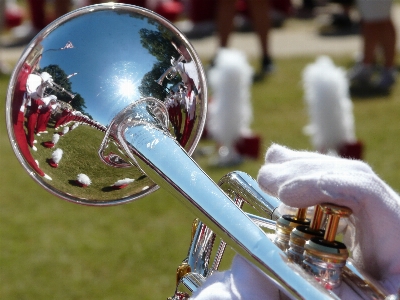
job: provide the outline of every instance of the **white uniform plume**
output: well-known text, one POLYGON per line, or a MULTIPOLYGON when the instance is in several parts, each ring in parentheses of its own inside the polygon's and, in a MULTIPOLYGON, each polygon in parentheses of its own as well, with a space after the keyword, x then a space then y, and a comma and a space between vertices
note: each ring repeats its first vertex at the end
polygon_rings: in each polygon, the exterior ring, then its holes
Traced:
POLYGON ((136 179, 127 178, 119 180, 114 183, 114 186, 122 186, 128 184, 129 184, 135 181, 135 180, 136 179))
POLYGON ((53 144, 55 144, 59 141, 60 135, 58 134, 53 134, 52 141, 53 144))
POLYGON ((310 135, 314 148, 321 153, 336 152, 343 144, 356 142, 354 127, 353 106, 349 94, 349 85, 345 70, 334 65, 333 61, 328 56, 321 56, 313 63, 308 65, 303 71, 303 83, 305 95, 305 100, 307 104, 310 119, 310 123, 305 129, 306 134, 310 135))
POLYGON ((52 155, 52 159, 54 163, 59 164, 60 161, 63 155, 63 150, 61 149, 55 149, 57 150, 53 151, 52 155))
POLYGON ((82 185, 87 186, 91 184, 91 181, 89 177, 85 174, 82 173, 77 175, 77 181, 82 184, 82 185))
POLYGON ((240 51, 231 49, 220 49, 215 60, 215 65, 209 72, 209 81, 212 92, 212 100, 209 106, 209 111, 207 123, 207 127, 211 135, 218 143, 227 147, 232 148, 237 139, 243 134, 250 132, 250 124, 252 120, 252 109, 250 101, 250 89, 252 82, 252 78, 253 70, 247 61, 245 54, 240 51))

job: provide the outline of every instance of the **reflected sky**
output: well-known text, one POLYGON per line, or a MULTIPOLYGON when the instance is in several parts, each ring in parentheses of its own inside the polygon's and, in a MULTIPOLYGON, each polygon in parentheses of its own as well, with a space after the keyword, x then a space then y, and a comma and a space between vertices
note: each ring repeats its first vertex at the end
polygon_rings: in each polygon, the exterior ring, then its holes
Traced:
POLYGON ((78 93, 84 98, 87 112, 91 114, 93 118, 104 125, 108 124, 116 114, 133 101, 141 97, 138 89, 144 74, 150 71, 157 60, 142 46, 140 41, 139 30, 143 28, 158 31, 156 26, 149 23, 147 19, 133 13, 129 14, 117 14, 113 11, 98 11, 94 13, 82 15, 59 26, 56 31, 49 34, 42 42, 44 50, 40 65, 40 69, 52 64, 58 64, 67 74, 79 73, 70 79, 73 93, 78 93), (75 48, 62 50, 51 50, 63 48, 69 40, 75 48))

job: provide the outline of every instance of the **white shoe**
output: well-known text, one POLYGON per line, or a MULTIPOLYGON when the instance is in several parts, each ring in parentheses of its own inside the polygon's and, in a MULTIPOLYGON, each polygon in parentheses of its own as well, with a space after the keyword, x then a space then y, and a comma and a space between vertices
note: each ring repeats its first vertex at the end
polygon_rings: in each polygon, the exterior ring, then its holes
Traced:
POLYGON ((34 146, 32 146, 32 150, 35 151, 37 151, 37 148, 34 146))
POLYGON ((46 173, 43 177, 46 179, 51 180, 53 179, 48 175, 46 173))

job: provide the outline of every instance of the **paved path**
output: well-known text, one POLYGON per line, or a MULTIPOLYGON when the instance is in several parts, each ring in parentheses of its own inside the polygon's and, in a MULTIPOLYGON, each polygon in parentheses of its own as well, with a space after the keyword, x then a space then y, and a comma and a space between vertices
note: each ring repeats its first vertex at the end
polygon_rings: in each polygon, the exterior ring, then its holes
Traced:
MULTIPOLYGON (((323 37, 318 35, 316 21, 310 21, 290 19, 285 24, 283 28, 273 29, 270 37, 271 53, 274 58, 324 54, 328 55, 355 54, 359 52, 361 48, 361 40, 359 36, 355 35, 331 37, 323 37)), ((256 35, 252 33, 234 33, 230 39, 230 46, 242 50, 247 54, 249 58, 259 57, 260 49, 256 35)), ((191 40, 193 45, 202 59, 209 59, 213 57, 217 49, 218 41, 215 35, 207 38, 196 40, 191 40)), ((14 48, 10 49, 0 49, 0 59, 11 62, 17 61, 24 48, 14 48)), ((400 3, 393 6, 393 18, 397 31, 397 48, 400 52, 400 3)))

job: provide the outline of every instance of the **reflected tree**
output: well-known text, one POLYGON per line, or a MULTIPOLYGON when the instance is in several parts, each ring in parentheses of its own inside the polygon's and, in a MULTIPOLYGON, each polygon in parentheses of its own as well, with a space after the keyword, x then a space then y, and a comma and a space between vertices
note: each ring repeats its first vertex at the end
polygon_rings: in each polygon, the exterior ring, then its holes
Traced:
POLYGON ((154 64, 152 70, 143 76, 140 92, 145 95, 149 95, 161 100, 167 97, 168 87, 178 84, 181 80, 178 75, 171 80, 164 80, 161 86, 156 82, 167 69, 171 67, 171 58, 179 59, 179 54, 172 44, 173 43, 166 43, 166 41, 172 40, 170 32, 167 29, 160 26, 158 31, 151 30, 144 28, 139 31, 142 46, 148 50, 153 57, 157 58, 158 62, 154 64))
POLYGON ((80 111, 85 114, 91 118, 92 118, 89 114, 85 112, 85 107, 86 109, 85 102, 85 101, 83 97, 82 97, 79 93, 74 95, 76 96, 72 99, 68 99, 70 100, 65 102, 68 102, 75 110, 80 111))

